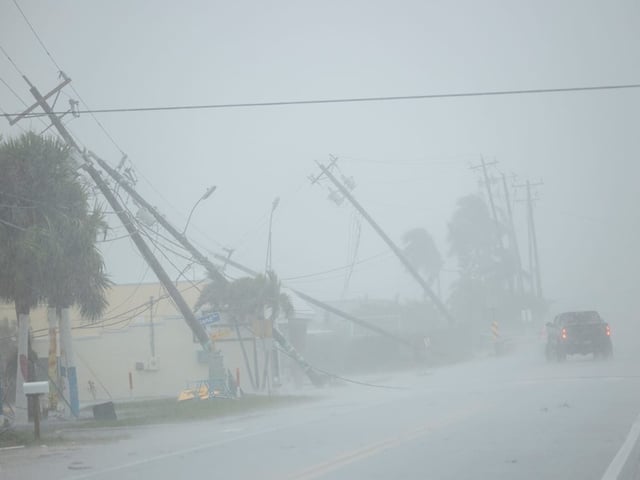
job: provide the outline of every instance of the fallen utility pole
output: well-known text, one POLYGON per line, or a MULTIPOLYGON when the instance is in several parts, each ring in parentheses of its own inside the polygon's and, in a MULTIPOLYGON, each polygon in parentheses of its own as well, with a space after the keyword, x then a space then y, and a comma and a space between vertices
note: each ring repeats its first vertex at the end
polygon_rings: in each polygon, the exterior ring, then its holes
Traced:
MULTIPOLYGON (((98 171, 92 164, 88 155, 80 149, 78 145, 69 132, 36 87, 25 76, 23 77, 30 87, 30 91, 36 100, 36 104, 28 108, 27 112, 32 111, 37 104, 43 109, 56 129, 68 145, 85 160, 80 166, 88 173, 118 217, 146 262, 152 269, 202 346, 207 351, 212 351, 212 343, 203 327, 198 321, 190 308, 172 281, 138 231, 131 217, 118 200, 98 171)), ((66 76, 64 82, 51 92, 55 92, 71 81, 66 76)), ((24 113, 17 118, 24 117, 24 113)))
POLYGON ((345 186, 331 173, 329 168, 319 163, 318 164, 322 172, 338 189, 343 196, 348 199, 351 203, 380 236, 391 249, 414 279, 415 279, 437 308, 448 321, 451 325, 456 322, 444 304, 433 291, 415 268, 407 259, 400 249, 359 203, 345 186))
MULTIPOLYGON (((89 152, 89 156, 97 162, 114 180, 123 189, 133 198, 135 202, 150 213, 162 227, 172 235, 193 257, 196 261, 205 268, 211 277, 226 283, 228 282, 226 278, 214 264, 197 248, 193 244, 184 233, 179 231, 154 207, 144 199, 122 175, 105 161, 92 152, 89 152)), ((273 331, 273 337, 281 347, 302 369, 314 385, 319 386, 323 383, 322 379, 311 367, 306 361, 294 348, 287 340, 283 334, 274 326, 273 331)), ((257 276, 256 272, 251 271, 252 276, 257 276)))
POLYGON ((89 152, 89 157, 97 162, 104 171, 108 173, 110 177, 133 198, 135 202, 151 214, 160 225, 167 231, 192 255, 196 262, 205 267, 208 273, 219 280, 226 282, 226 279, 218 269, 206 256, 201 253, 185 235, 177 229, 133 188, 126 178, 104 160, 92 152, 89 152))
POLYGON ((414 349, 416 345, 401 337, 391 333, 368 322, 359 319, 349 314, 296 290, 292 290, 295 294, 304 300, 328 312, 341 317, 355 324, 403 344, 414 349))

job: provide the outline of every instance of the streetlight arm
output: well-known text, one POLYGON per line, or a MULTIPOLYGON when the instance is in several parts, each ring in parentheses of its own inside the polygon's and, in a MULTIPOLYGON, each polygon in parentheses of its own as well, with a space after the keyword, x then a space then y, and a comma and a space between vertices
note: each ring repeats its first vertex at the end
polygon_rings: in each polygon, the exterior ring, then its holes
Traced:
POLYGON ((183 230, 182 234, 185 235, 186 232, 190 222, 192 216, 195 210, 198 205, 203 199, 203 197, 201 197, 194 205, 191 210, 188 217, 187 221, 183 230))
POLYGON ((183 230, 182 235, 185 235, 186 232, 190 222, 192 216, 196 208, 199 204, 201 202, 206 199, 210 197, 212 193, 216 190, 217 186, 210 186, 205 192, 196 202, 193 206, 189 214, 187 221, 183 230))

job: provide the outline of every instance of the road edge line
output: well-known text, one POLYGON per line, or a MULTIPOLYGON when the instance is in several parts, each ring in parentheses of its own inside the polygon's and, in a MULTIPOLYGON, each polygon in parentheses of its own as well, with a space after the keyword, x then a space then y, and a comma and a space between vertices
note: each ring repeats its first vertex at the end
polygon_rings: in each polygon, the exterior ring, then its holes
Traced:
POLYGON ((619 476, 626 464, 640 436, 640 413, 636 418, 623 444, 609 465, 601 480, 618 480, 619 476))

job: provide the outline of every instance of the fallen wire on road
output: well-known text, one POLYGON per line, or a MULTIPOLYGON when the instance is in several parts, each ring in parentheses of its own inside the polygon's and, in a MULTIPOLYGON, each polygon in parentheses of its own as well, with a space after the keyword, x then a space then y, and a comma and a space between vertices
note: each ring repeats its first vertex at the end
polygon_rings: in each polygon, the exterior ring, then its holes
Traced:
MULTIPOLYGON (((341 376, 337 374, 326 371, 315 366, 310 365, 311 369, 329 378, 340 380, 345 382, 369 387, 393 390, 409 390, 409 387, 403 386, 395 386, 389 385, 375 384, 367 382, 360 381, 353 379, 341 376)), ((294 358, 281 348, 277 347, 277 350, 281 352, 287 356, 292 359, 294 358)))

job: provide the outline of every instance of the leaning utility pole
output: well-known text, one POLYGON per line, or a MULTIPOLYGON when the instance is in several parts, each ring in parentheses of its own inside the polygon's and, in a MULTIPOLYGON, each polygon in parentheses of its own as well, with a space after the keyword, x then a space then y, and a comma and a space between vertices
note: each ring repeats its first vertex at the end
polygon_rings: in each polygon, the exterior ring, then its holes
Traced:
POLYGON ((80 149, 78 145, 69 132, 47 102, 47 98, 58 92, 71 81, 68 77, 57 87, 43 97, 38 89, 25 76, 23 77, 30 87, 30 91, 37 102, 15 118, 9 121, 12 125, 39 106, 43 109, 54 126, 67 144, 85 161, 79 166, 86 171, 95 183, 123 225, 146 262, 151 268, 175 304, 185 320, 204 349, 210 352, 212 345, 207 334, 174 284, 138 231, 131 217, 118 200, 98 171, 92 164, 88 155, 80 149))
POLYGON ((532 269, 530 273, 534 278, 531 283, 536 296, 541 300, 543 296, 542 290, 541 273, 537 240, 537 233, 534 219, 532 187, 543 185, 543 182, 538 182, 534 184, 527 180, 526 184, 515 185, 516 188, 526 188, 528 225, 530 245, 530 254, 532 258, 530 269, 532 269))
MULTIPOLYGON (((158 222, 167 231, 190 253, 197 262, 204 266, 210 275, 226 283, 227 279, 212 262, 193 245, 184 234, 171 225, 164 216, 159 213, 157 209, 147 202, 118 171, 114 169, 105 161, 90 151, 89 156, 97 162, 116 182, 122 188, 143 208, 147 210, 158 222)), ((312 369, 306 361, 290 344, 282 333, 274 325, 273 332, 274 339, 285 351, 303 370, 316 386, 321 383, 321 379, 312 369)), ((364 327, 405 344, 410 345, 406 340, 396 336, 373 325, 342 312, 322 302, 299 292, 293 291, 299 296, 318 306, 323 309, 355 323, 359 322, 364 327)), ((258 276, 258 272, 230 259, 230 255, 222 255, 214 254, 215 258, 252 276, 258 276)))
MULTIPOLYGON (((158 210, 145 200, 121 174, 93 152, 89 152, 89 157, 95 160, 109 175, 122 188, 133 198, 135 202, 151 214, 161 226, 175 238, 192 256, 196 261, 205 268, 211 277, 224 283, 228 282, 227 278, 223 275, 217 267, 197 248, 193 244, 184 233, 175 228, 158 210)), ((298 352, 290 344, 282 333, 274 326, 273 329, 273 337, 283 349, 303 370, 314 385, 318 386, 322 384, 322 380, 298 352)), ((224 257, 225 262, 232 263, 227 257, 224 257)), ((252 271, 251 274, 256 276, 257 272, 252 271)))
POLYGON ((116 183, 128 193, 138 205, 148 211, 163 228, 168 232, 192 255, 196 262, 204 266, 208 273, 214 278, 226 282, 226 278, 210 260, 196 248, 183 232, 181 232, 176 228, 153 206, 140 195, 125 177, 112 167, 104 160, 90 150, 87 155, 96 162, 116 183))
MULTIPOLYGON (((295 289, 291 289, 295 295, 309 303, 314 305, 324 311, 335 315, 346 320, 361 326, 364 328, 384 336, 411 348, 417 347, 406 339, 378 327, 371 323, 353 316, 328 304, 295 289)), ((230 259, 226 256, 218 254, 214 254, 215 258, 226 262, 233 267, 243 272, 256 277, 259 273, 248 267, 230 259)), ((276 333, 281 334, 274 328, 274 337, 277 341, 276 333)))
MULTIPOLYGON (((414 279, 415 279, 432 301, 436 307, 451 324, 454 324, 454 319, 443 303, 432 290, 416 269, 407 259, 400 249, 382 229, 361 205, 357 201, 346 187, 331 173, 330 169, 318 162, 318 165, 325 176, 337 187, 339 191, 358 211, 391 249, 414 279)), ((316 177, 311 180, 315 183, 321 177, 316 177)))
POLYGON ((469 167, 471 170, 482 169, 485 187, 486 187, 491 210, 496 230, 497 237, 497 241, 502 249, 503 248, 501 231, 494 199, 489 176, 488 174, 487 167, 498 163, 495 161, 488 163, 485 162, 484 157, 481 157, 481 164, 479 165, 469 167))
POLYGON ((149 302, 149 311, 150 343, 150 348, 151 358, 155 360, 156 356, 155 351, 155 329, 153 315, 154 301, 154 297, 152 295, 149 302))
POLYGON ((503 173, 501 174, 507 209, 509 224, 510 245, 514 256, 515 256, 517 272, 517 279, 518 293, 521 294, 524 292, 524 287, 522 267, 522 263, 519 245, 516 233, 510 194, 506 179, 506 175, 503 173))

